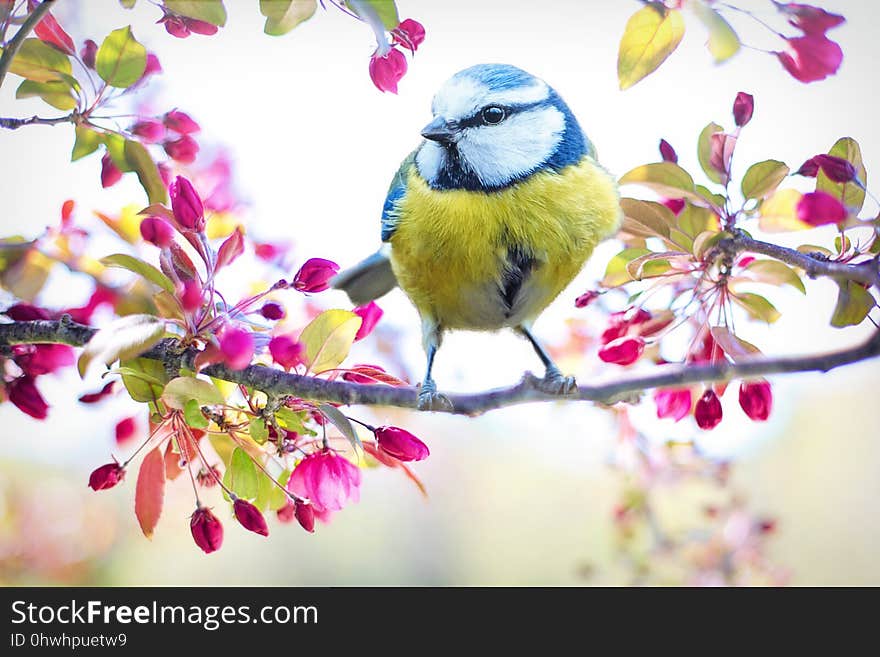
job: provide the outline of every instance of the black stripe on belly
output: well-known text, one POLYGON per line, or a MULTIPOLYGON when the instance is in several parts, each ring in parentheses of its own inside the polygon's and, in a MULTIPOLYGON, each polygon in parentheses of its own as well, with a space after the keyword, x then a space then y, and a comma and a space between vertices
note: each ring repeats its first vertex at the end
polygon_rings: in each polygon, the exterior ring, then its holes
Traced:
POLYGON ((502 277, 500 288, 501 298, 507 310, 507 316, 512 311, 517 297, 526 279, 534 268, 536 261, 529 252, 519 246, 509 246, 505 267, 502 277))

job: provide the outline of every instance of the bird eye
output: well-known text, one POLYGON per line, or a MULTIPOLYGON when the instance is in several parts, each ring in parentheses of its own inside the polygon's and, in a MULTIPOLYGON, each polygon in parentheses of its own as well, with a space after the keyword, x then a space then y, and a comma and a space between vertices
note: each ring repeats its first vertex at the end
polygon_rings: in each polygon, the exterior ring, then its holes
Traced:
POLYGON ((506 112, 502 107, 496 106, 486 106, 481 113, 483 123, 487 125, 496 125, 503 121, 506 117, 506 112))

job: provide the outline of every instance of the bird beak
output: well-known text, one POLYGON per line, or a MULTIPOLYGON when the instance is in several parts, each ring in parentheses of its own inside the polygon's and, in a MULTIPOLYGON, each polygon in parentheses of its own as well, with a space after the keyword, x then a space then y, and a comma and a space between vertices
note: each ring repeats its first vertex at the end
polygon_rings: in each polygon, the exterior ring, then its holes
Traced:
POLYGON ((457 131, 442 117, 437 117, 422 129, 421 135, 426 139, 442 143, 449 144, 455 141, 457 137, 457 131))

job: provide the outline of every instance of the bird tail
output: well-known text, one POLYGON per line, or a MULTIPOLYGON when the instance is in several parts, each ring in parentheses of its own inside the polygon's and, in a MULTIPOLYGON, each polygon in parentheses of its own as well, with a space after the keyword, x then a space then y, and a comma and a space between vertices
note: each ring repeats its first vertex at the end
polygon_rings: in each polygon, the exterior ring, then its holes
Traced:
POLYGON ((380 250, 354 266, 336 275, 331 281, 331 286, 336 289, 341 289, 347 294, 354 305, 360 306, 379 298, 391 291, 398 284, 392 269, 390 261, 386 253, 380 250))

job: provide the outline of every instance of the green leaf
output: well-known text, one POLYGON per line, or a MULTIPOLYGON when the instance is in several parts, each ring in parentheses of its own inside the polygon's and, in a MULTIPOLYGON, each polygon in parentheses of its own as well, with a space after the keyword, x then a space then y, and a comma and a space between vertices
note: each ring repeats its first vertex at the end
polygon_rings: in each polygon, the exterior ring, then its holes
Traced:
POLYGON ((789 285, 806 295, 805 287, 801 278, 791 267, 779 261, 761 259, 763 260, 755 260, 746 267, 745 271, 752 275, 755 279, 761 282, 776 285, 789 285))
POLYGON ((125 9, 132 9, 135 5, 136 4, 136 0, 119 0, 120 5, 125 9))
POLYGON ((720 63, 730 58, 740 50, 740 41, 736 33, 725 19, 715 10, 699 0, 689 5, 698 18, 705 26, 709 33, 707 46, 716 63, 720 63))
POLYGON ((601 283, 605 287, 614 287, 633 280, 628 272, 627 265, 635 259, 653 253, 649 249, 641 248, 627 248, 622 251, 612 258, 607 265, 605 275, 601 283))
POLYGON ((27 38, 23 43, 13 59, 8 71, 36 82, 52 82, 62 79, 62 74, 70 75, 72 71, 71 61, 68 56, 37 38, 27 38))
POLYGON ((697 259, 702 259, 705 254, 720 241, 723 239, 732 237, 725 231, 709 230, 701 233, 694 238, 692 252, 697 259))
POLYGON ((699 201, 703 200, 696 193, 693 179, 688 172, 673 162, 661 162, 639 166, 625 173, 619 180, 619 185, 632 184, 639 184, 647 187, 667 198, 688 198, 699 201))
POLYGON ((185 410, 188 402, 194 400, 201 406, 209 406, 223 404, 225 400, 223 395, 217 387, 210 382, 190 376, 179 376, 166 384, 162 397, 163 402, 170 408, 181 410, 185 410))
MULTIPOLYGON (((276 511, 286 506, 288 499, 284 489, 278 487, 273 482, 269 481, 271 488, 268 498, 267 505, 270 510, 276 511)), ((284 470, 277 479, 278 483, 285 488, 291 474, 291 470, 284 470)))
POLYGON ((308 325, 302 331, 299 340, 305 347, 305 363, 313 373, 318 373, 338 367, 347 356, 362 321, 359 316, 349 311, 333 309, 324 312, 319 315, 308 325))
POLYGON ((260 444, 264 444, 268 438, 268 431, 265 420, 260 417, 254 417, 249 422, 249 435, 254 441, 260 444))
POLYGON ((867 176, 859 145, 853 138, 845 137, 835 142, 828 154, 848 160, 855 168, 858 179, 862 186, 853 181, 845 183, 837 183, 831 180, 820 170, 816 180, 816 189, 827 192, 839 200, 856 216, 862 208, 866 194, 864 187, 867 187, 867 176))
POLYGON ((179 15, 203 21, 219 27, 225 26, 227 18, 227 13, 222 0, 165 0, 164 4, 167 9, 179 15))
POLYGON ((124 144, 124 154, 127 162, 136 173, 141 185, 146 192, 149 202, 161 204, 167 202, 167 191, 159 173, 158 167, 145 147, 137 141, 126 140, 124 144))
POLYGON ((101 136, 107 150, 115 166, 122 172, 128 172, 133 170, 126 157, 125 152, 125 138, 118 134, 114 133, 103 133, 101 136))
POLYGON ((139 259, 133 256, 125 254, 112 254, 101 259, 100 263, 108 267, 113 267, 122 268, 137 274, 166 291, 173 294, 175 290, 173 282, 162 272, 154 266, 139 259))
POLYGON ((143 358, 139 358, 125 361, 113 372, 121 375, 123 383, 131 398, 135 401, 144 403, 153 402, 161 398, 164 387, 168 380, 168 376, 162 363, 155 360, 143 358))
POLYGON ((754 345, 738 337, 726 327, 717 326, 710 329, 711 334, 715 341, 721 348, 735 363, 749 358, 761 354, 760 350, 754 345))
POLYGON ((185 403, 184 410, 184 418, 188 426, 198 429, 204 429, 208 427, 210 423, 209 421, 201 411, 201 404, 195 399, 190 399, 185 403))
MULTIPOLYGON (((251 458, 241 447, 236 447, 233 452, 222 482, 239 497, 249 501, 255 499, 259 494, 259 486, 258 471, 251 458)), ((225 492, 224 497, 229 499, 225 492)))
POLYGON ((860 324, 867 316, 870 311, 876 304, 874 297, 863 286, 851 281, 838 282, 839 292, 838 298, 831 321, 833 327, 841 328, 860 324))
POLYGON ((301 434, 304 433, 305 428, 303 423, 302 412, 297 413, 286 407, 282 407, 274 411, 274 418, 281 428, 301 434))
POLYGON ((711 121, 701 132, 698 138, 698 160, 701 167, 706 176, 713 182, 719 184, 721 183, 721 174, 711 166, 710 162, 711 154, 711 136, 718 132, 723 132, 723 127, 711 121))
POLYGON ((686 203, 684 207, 676 219, 676 223, 681 232, 693 238, 705 231, 718 231, 718 223, 713 211, 707 208, 696 206, 690 203, 686 203))
POLYGON ((742 178, 741 187, 743 195, 746 199, 762 199, 775 191, 778 186, 789 173, 789 167, 783 162, 770 159, 751 165, 742 178))
POLYGON ((94 152, 99 147, 103 140, 101 135, 95 131, 85 126, 75 126, 75 142, 72 150, 71 161, 76 161, 94 152))
POLYGON ((326 418, 332 422, 349 441, 354 447, 364 448, 354 428, 346 416, 335 407, 329 404, 321 404, 317 408, 326 418))
POLYGON ((368 20, 364 14, 373 13, 378 17, 385 29, 390 31, 396 27, 400 22, 396 5, 393 0, 349 0, 348 4, 358 15, 368 20))
POLYGON ((634 259, 625 265, 627 272, 633 280, 641 280, 645 278, 649 278, 667 273, 671 269, 670 259, 685 256, 689 257, 689 254, 677 251, 662 252, 650 253, 634 259))
POLYGON ((165 321, 151 315, 137 314, 118 318, 97 332, 86 345, 78 360, 78 371, 83 378, 93 362, 109 365, 115 361, 132 358, 148 350, 162 338, 165 332, 165 321))
POLYGON ((61 80, 46 82, 38 82, 31 80, 24 80, 16 90, 16 98, 39 97, 51 106, 63 111, 73 110, 77 105, 77 99, 74 85, 78 84, 74 78, 64 75, 61 80))
POLYGON ((685 24, 679 11, 667 9, 659 3, 650 3, 631 16, 627 23, 619 46, 618 57, 618 76, 620 89, 624 90, 631 87, 658 68, 677 47, 685 33, 685 24))
POLYGON ((774 306, 764 297, 760 295, 748 292, 731 295, 732 300, 739 305, 749 313, 753 318, 764 321, 769 324, 774 323, 781 315, 774 306))
POLYGON ((146 67, 146 49, 132 36, 131 27, 127 26, 113 31, 106 37, 98 50, 96 58, 96 70, 99 75, 108 85, 120 88, 126 88, 132 85, 142 77, 146 67))
POLYGON ((278 36, 288 33, 300 24, 313 16, 317 7, 317 0, 260 0, 260 8, 262 15, 266 17, 264 32, 269 35, 278 36))
POLYGON ((674 223, 675 217, 671 210, 660 203, 630 198, 622 198, 620 204, 624 214, 621 230, 629 234, 640 237, 655 237, 668 238, 670 225, 674 223))

